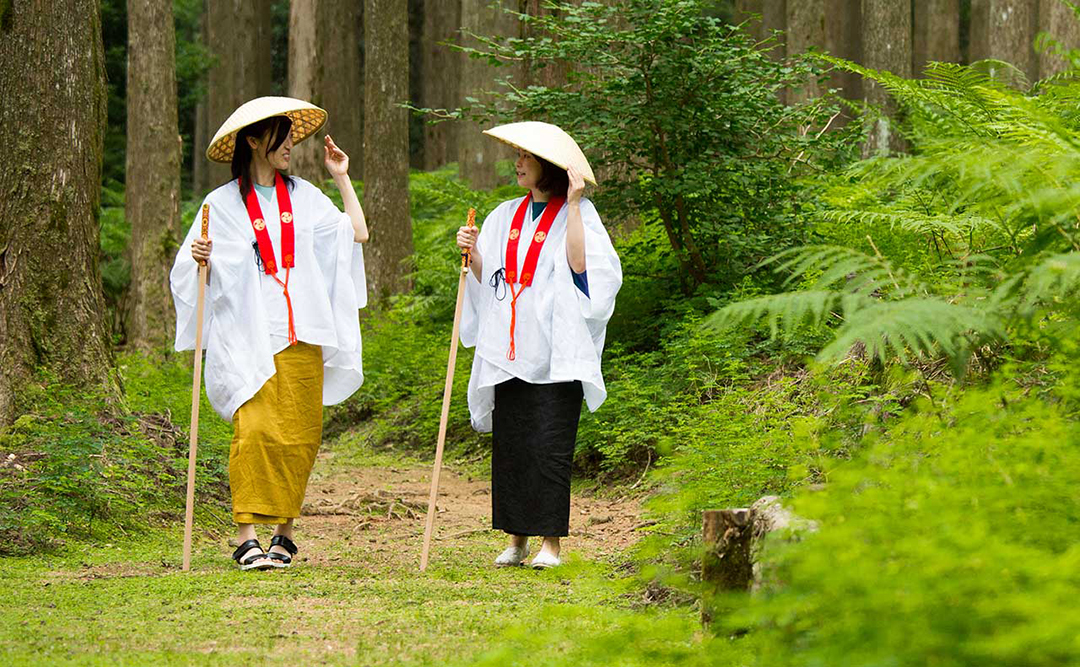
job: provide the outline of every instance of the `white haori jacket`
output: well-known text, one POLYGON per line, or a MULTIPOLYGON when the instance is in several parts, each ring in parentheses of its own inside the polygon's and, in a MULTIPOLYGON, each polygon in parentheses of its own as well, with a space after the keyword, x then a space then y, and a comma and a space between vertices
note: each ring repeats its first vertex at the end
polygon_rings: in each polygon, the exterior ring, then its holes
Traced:
MULTIPOLYGON (((491 432, 495 385, 515 377, 534 385, 581 380, 588 409, 595 411, 607 397, 601 370, 601 358, 609 321, 622 280, 621 264, 593 203, 584 197, 580 203, 585 234, 586 272, 589 293, 588 297, 575 286, 566 251, 566 228, 568 205, 564 204, 553 223, 538 258, 534 280, 519 296, 516 303, 515 360, 506 358, 510 342, 511 292, 502 280, 497 290, 491 286, 493 276, 505 266, 505 252, 514 215, 521 202, 520 198, 501 203, 484 221, 474 252, 482 258, 482 281, 469 270, 460 333, 462 344, 476 349, 467 393, 473 429, 482 432, 491 432)), ((540 217, 533 218, 531 203, 526 212, 518 246, 518 265, 520 273, 540 217)))
MULTIPOLYGON (((209 237, 212 241, 210 280, 206 293, 203 340, 206 349, 205 384, 207 395, 216 412, 227 420, 275 374, 274 355, 288 347, 288 310, 282 287, 257 264, 254 232, 236 180, 213 190, 203 202, 209 205, 209 237)), ((323 405, 340 403, 358 389, 363 382, 361 338, 358 311, 366 305, 366 285, 362 246, 355 242, 351 219, 314 185, 294 175, 295 185, 290 194, 294 217, 295 265, 290 271, 288 286, 294 311, 294 326, 297 340, 322 347, 324 364, 323 405)), ((189 247, 201 228, 201 208, 179 252, 169 277, 177 315, 176 350, 193 350, 195 343, 198 268, 189 247)), ((280 217, 276 191, 270 200, 257 193, 278 266, 278 279, 286 280, 282 266, 280 217)))

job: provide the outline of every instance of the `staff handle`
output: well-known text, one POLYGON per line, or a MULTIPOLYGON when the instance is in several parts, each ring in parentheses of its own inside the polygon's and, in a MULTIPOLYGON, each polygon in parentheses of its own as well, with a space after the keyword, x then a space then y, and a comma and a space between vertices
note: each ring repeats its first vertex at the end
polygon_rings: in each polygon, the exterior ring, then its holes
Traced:
MULTIPOLYGON (((471 263, 471 250, 465 249, 462 253, 462 259, 449 355, 435 459, 433 469, 420 566, 420 571, 425 572, 428 563, 435 518, 440 476, 443 457, 458 345, 460 324, 466 285, 467 272, 471 263)), ((475 227, 475 209, 469 208, 467 227, 475 227)))
MULTIPOLYGON (((193 524, 194 494, 199 416, 202 363, 202 340, 204 317, 205 288, 208 281, 208 264, 204 261, 199 261, 198 291, 196 311, 196 340, 194 360, 194 367, 188 465, 182 571, 190 571, 193 524)), ((201 236, 204 240, 208 239, 209 218, 209 204, 204 204, 202 210, 201 236)))

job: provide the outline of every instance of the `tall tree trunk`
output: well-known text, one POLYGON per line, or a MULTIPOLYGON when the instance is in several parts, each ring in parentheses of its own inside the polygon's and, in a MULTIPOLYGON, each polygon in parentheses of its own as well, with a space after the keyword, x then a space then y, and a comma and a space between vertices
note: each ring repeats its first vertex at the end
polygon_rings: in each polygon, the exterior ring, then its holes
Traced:
POLYGON ((965 61, 970 64, 990 57, 989 34, 990 10, 992 0, 970 0, 970 12, 968 50, 965 61))
MULTIPOLYGON (((414 101, 422 100, 424 94, 423 67, 424 53, 427 47, 424 43, 425 25, 425 10, 426 0, 408 0, 407 15, 409 75, 409 91, 407 100, 414 101)), ((407 114, 409 125, 409 150, 410 168, 420 170, 424 169, 424 120, 417 115, 411 113, 407 114)))
MULTIPOLYGON (((500 143, 482 135, 482 128, 472 122, 462 124, 459 130, 459 170, 461 177, 469 182, 475 189, 490 189, 499 184, 495 168, 497 160, 510 158, 511 152, 500 143)), ((464 30, 483 36, 516 37, 519 29, 515 18, 501 10, 510 0, 503 0, 495 6, 489 5, 489 0, 462 0, 461 20, 464 30)), ((466 58, 462 65, 461 80, 462 99, 467 96, 483 100, 487 97, 482 93, 496 89, 496 79, 507 76, 511 71, 505 67, 493 67, 483 59, 466 58)), ((464 37, 464 43, 468 46, 479 46, 474 38, 464 37)))
MULTIPOLYGON (((207 45, 217 61, 208 74, 207 124, 209 139, 236 108, 253 98, 272 94, 271 45, 271 0, 207 0, 207 45)), ((211 189, 228 181, 231 177, 228 165, 208 164, 208 180, 211 189)), ((205 160, 205 145, 200 148, 199 158, 205 160)))
POLYGON ((763 0, 736 0, 734 8, 734 19, 736 23, 745 24, 743 29, 756 40, 760 41, 763 36, 762 14, 764 5, 763 0))
POLYGON ((175 73, 175 39, 172 0, 140 0, 128 3, 127 136, 126 169, 126 216, 131 228, 130 256, 131 262, 131 282, 127 323, 127 342, 140 349, 167 349, 174 336, 174 319, 168 274, 177 246, 179 226, 180 174, 182 152, 179 135, 175 73))
POLYGON ((367 248, 369 297, 374 301, 408 289, 406 260, 413 252, 408 186, 409 182, 409 129, 407 111, 397 105, 407 100, 409 91, 407 0, 365 0, 365 23, 365 107, 364 148, 368 177, 365 183, 364 208, 370 222, 371 240, 367 248))
MULTIPOLYGON (((829 52, 839 57, 856 62, 863 62, 861 27, 861 0, 826 0, 825 6, 826 18, 826 47, 829 52)), ((841 90, 843 97, 850 100, 861 100, 863 94, 862 79, 859 75, 849 72, 836 70, 831 73, 830 86, 841 90)))
MULTIPOLYGON (((536 85, 551 88, 560 88, 566 85, 571 64, 561 60, 557 62, 549 62, 538 68, 536 63, 525 61, 521 72, 523 84, 527 86, 536 85)), ((533 17, 558 17, 561 11, 548 5, 542 0, 520 0, 520 12, 533 17)), ((540 39, 546 36, 535 25, 523 22, 518 27, 522 37, 540 39)))
POLYGON ((0 143, 7 152, 4 169, 0 169, 0 324, 0 423, 9 423, 25 406, 18 401, 22 388, 37 368, 43 368, 61 380, 86 388, 101 387, 115 393, 102 287, 98 266, 100 183, 106 113, 106 89, 100 15, 97 0, 14 0, 2 7, 0 48, 0 143))
MULTIPOLYGON (((762 34, 763 40, 769 40, 770 45, 769 54, 774 60, 782 61, 787 57, 786 40, 787 18, 787 0, 762 0, 762 34)), ((781 88, 777 90, 777 98, 783 103, 786 99, 788 90, 781 88)), ((799 0, 790 0, 794 3, 799 0)))
MULTIPOLYGON (((205 93, 196 105, 194 130, 192 139, 194 143, 192 150, 192 190, 196 196, 201 196, 210 189, 210 184, 208 167, 210 163, 204 155, 212 136, 209 126, 208 97, 205 93)), ((202 45, 208 45, 207 15, 204 2, 204 10, 200 19, 199 40, 202 45)))
MULTIPOLYGON (((363 179, 363 92, 360 65, 360 5, 354 0, 292 0, 290 8, 289 37, 289 95, 309 101, 327 110, 330 118, 324 132, 330 134, 338 145, 350 155, 350 169, 352 178, 363 179)), ((291 172, 310 181, 319 182, 327 178, 323 163, 322 136, 310 138, 293 150, 291 172)))
POLYGON ((989 0, 986 43, 988 50, 987 57, 998 59, 1011 63, 1027 77, 1029 81, 1038 78, 1038 62, 1033 48, 1038 10, 1038 0, 989 0))
MULTIPOLYGON (((864 65, 873 69, 886 70, 905 78, 911 78, 912 55, 911 46, 911 6, 909 0, 862 0, 863 40, 864 65)), ((885 115, 872 123, 864 149, 864 155, 875 155, 903 149, 902 144, 893 127, 892 120, 897 111, 897 106, 881 86, 869 80, 863 85, 867 102, 884 109, 885 115)))
MULTIPOLYGON (((796 2, 788 2, 786 9, 787 35, 787 54, 793 56, 803 53, 813 46, 820 50, 826 46, 825 11, 825 0, 800 0, 796 2)), ((820 95, 820 87, 815 79, 809 77, 802 87, 788 90, 788 101, 794 104, 820 95)))
POLYGON ((960 0, 914 0, 912 49, 913 53, 913 74, 919 77, 929 62, 960 62, 960 0))
MULTIPOLYGON (((451 43, 457 41, 461 22, 461 0, 425 0, 423 55, 422 69, 423 75, 423 106, 436 109, 454 109, 460 105, 459 90, 463 56, 439 42, 451 43)), ((441 122, 436 124, 427 123, 424 127, 424 168, 429 170, 438 168, 457 159, 458 147, 457 142, 458 124, 453 122, 441 122)))
MULTIPOLYGON (((1039 13, 1039 31, 1048 33, 1053 39, 1060 43, 1066 48, 1080 48, 1080 21, 1071 9, 1060 0, 1040 0, 1039 13)), ((1052 52, 1039 53, 1039 77, 1044 78, 1057 74, 1067 69, 1068 64, 1066 60, 1052 52)))
MULTIPOLYGON (((763 38, 767 38, 775 31, 782 31, 777 39, 777 47, 770 52, 776 60, 781 60, 786 57, 785 32, 787 28, 787 0, 762 0, 762 22, 763 38)), ((794 3, 799 0, 790 0, 794 3)))

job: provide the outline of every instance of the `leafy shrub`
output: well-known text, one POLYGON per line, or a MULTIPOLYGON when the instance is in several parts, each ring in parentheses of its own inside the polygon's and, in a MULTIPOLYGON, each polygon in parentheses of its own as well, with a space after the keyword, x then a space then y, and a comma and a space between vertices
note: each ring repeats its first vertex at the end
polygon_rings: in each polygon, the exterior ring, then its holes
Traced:
MULTIPOLYGON (((188 447, 187 430, 176 425, 190 421, 191 370, 177 357, 165 362, 127 355, 119 363, 126 384, 128 409, 107 403, 103 398, 45 378, 23 397, 29 408, 0 438, 0 554, 20 553, 56 547, 68 539, 106 539, 111 535, 180 519, 184 505, 188 447)), ((226 468, 230 428, 212 413, 204 398, 197 489, 203 508, 220 507, 227 494, 226 468)))
MULTIPOLYGON (((1080 616, 1072 599, 1080 582, 1080 549, 1073 538, 1080 520, 1080 508, 1075 491, 1080 480, 1080 453, 1074 400, 1080 377, 1072 369, 1048 396, 1035 395, 1016 383, 1017 368, 1005 368, 991 386, 969 389, 947 403, 920 400, 902 421, 882 435, 870 435, 865 453, 832 471, 824 490, 800 494, 794 506, 799 515, 819 521, 820 531, 795 544, 776 543, 768 552, 773 584, 727 627, 750 624, 761 665, 861 664, 922 665, 1060 665, 1080 662, 1080 616)), ((1064 358, 1075 369, 1075 353, 1064 358)))

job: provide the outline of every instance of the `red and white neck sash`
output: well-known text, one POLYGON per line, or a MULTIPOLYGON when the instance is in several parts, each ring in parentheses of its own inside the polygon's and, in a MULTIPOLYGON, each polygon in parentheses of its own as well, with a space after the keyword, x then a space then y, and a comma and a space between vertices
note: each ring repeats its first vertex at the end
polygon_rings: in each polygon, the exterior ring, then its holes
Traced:
POLYGON ((538 257, 555 218, 566 201, 565 197, 553 197, 548 201, 528 249, 520 277, 518 275, 518 243, 524 221, 525 214, 531 204, 531 191, 518 207, 514 216, 507 243, 505 257, 506 266, 505 275, 512 295, 511 304, 510 341, 506 359, 512 361, 516 358, 515 343, 516 313, 516 301, 525 288, 531 284, 535 274, 538 257), (521 288, 515 288, 515 283, 519 284, 521 288))
POLYGON ((295 264, 295 241, 291 200, 285 180, 279 173, 275 172, 275 185, 281 224, 282 263, 285 268, 285 281, 281 281, 277 275, 277 265, 272 242, 268 233, 255 188, 251 188, 245 199, 246 208, 256 237, 259 252, 265 272, 273 277, 283 289, 288 311, 288 338, 290 346, 297 343, 292 303, 288 289, 289 271, 295 264))

